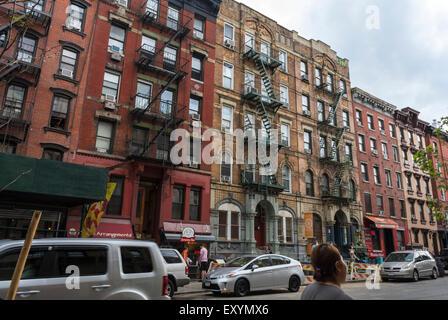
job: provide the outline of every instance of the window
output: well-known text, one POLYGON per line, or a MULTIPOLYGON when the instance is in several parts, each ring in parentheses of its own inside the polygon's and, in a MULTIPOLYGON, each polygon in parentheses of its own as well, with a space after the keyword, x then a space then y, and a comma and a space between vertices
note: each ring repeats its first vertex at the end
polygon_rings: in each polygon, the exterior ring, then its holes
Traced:
POLYGON ((289 167, 285 165, 282 169, 282 179, 283 187, 286 189, 283 191, 287 192, 291 192, 291 171, 289 167))
POLYGON ((340 78, 339 85, 339 89, 342 94, 347 94, 346 84, 345 80, 341 79, 340 78))
POLYGON ((137 127, 133 127, 132 133, 131 152, 132 154, 139 155, 144 151, 148 141, 148 134, 149 130, 144 128, 137 127))
POLYGON ((192 96, 191 98, 190 96, 189 113, 191 115, 197 115, 199 118, 201 114, 201 98, 196 97, 192 96))
POLYGON ((408 155, 407 151, 403 150, 402 151, 404 162, 406 164, 408 164, 408 155))
POLYGON ((193 54, 192 61, 192 67, 191 78, 196 80, 201 81, 203 80, 202 72, 203 56, 197 54, 193 54))
MULTIPOLYGON (((293 218, 292 214, 286 211, 280 211, 279 214, 280 217, 278 223, 278 239, 280 243, 292 243, 293 241, 293 218)), ((273 266, 274 265, 286 264, 290 263, 287 260, 280 257, 272 257, 273 266)))
POLYGON ((374 180, 375 184, 381 184, 380 174, 379 167, 375 166, 373 168, 374 176, 374 180))
POLYGON ((395 217, 395 211, 394 198, 389 198, 389 207, 390 215, 391 217, 395 217))
POLYGON ((327 141, 326 137, 322 136, 320 136, 320 157, 322 158, 326 158, 328 153, 327 152, 327 141))
POLYGON ((369 129, 373 130, 375 129, 373 120, 373 116, 369 115, 367 115, 368 123, 368 125, 369 129))
POLYGON ((166 116, 170 116, 172 113, 173 106, 174 92, 170 90, 165 90, 162 94, 160 100, 160 112, 161 114, 166 116))
POLYGON ((317 120, 321 122, 325 120, 325 110, 324 103, 321 101, 317 101, 318 118, 319 119, 317 120))
POLYGON ((245 113, 245 132, 247 135, 248 136, 255 136, 256 134, 255 130, 256 130, 255 122, 255 118, 254 114, 247 113, 246 115, 245 113))
POLYGON ((201 189, 199 188, 191 188, 190 193, 190 220, 193 221, 200 221, 201 207, 201 189))
POLYGON ((377 149, 376 140, 371 138, 370 141, 370 145, 372 153, 377 153, 377 149))
POLYGON ((106 71, 104 74, 104 78, 102 91, 102 95, 108 100, 110 100, 116 102, 118 101, 119 87, 120 79, 120 75, 119 75, 112 73, 106 71))
POLYGON ((123 197, 124 191, 123 193, 124 183, 124 177, 116 176, 111 176, 110 181, 110 182, 115 183, 116 183, 116 186, 111 198, 108 204, 106 214, 108 215, 117 216, 121 216, 122 214, 122 207, 123 197))
POLYGON ((289 103, 289 92, 288 87, 280 85, 280 100, 284 105, 284 106, 288 107, 289 103))
POLYGON ((311 134, 313 134, 309 131, 304 131, 304 149, 305 153, 310 154, 312 154, 312 141, 311 134))
POLYGON ((426 221, 424 212, 424 208, 423 204, 419 202, 419 210, 421 222, 422 222, 426 221))
POLYGON ((326 85, 327 91, 331 92, 332 93, 334 89, 333 78, 334 77, 330 74, 327 74, 327 79, 326 77, 327 82, 326 85))
POLYGON ((121 247, 122 270, 124 274, 128 274, 149 273, 153 271, 152 259, 148 248, 144 247, 121 247))
POLYGON ((405 139, 404 128, 399 127, 401 128, 399 128, 400 132, 400 136, 402 141, 404 142, 406 141, 405 139))
POLYGON ((385 170, 386 179, 386 183, 388 187, 392 187, 392 181, 391 174, 390 170, 385 169, 387 170, 385 170))
POLYGON ((29 36, 25 35, 24 37, 19 40, 17 58, 18 60, 29 63, 33 63, 34 61, 34 56, 36 48, 37 43, 37 39, 33 38, 29 36))
POLYGON ((419 243, 419 231, 418 229, 414 229, 414 241, 417 243, 419 243))
POLYGON ((156 19, 158 18, 159 4, 158 0, 147 0, 146 5, 146 12, 154 18, 156 19))
POLYGON ((112 24, 111 26, 109 39, 108 46, 109 50, 113 52, 118 52, 122 53, 124 52, 125 40, 126 31, 125 29, 112 24))
POLYGON ((344 127, 348 129, 349 130, 350 130, 350 126, 349 113, 348 111, 343 111, 343 123, 344 127))
POLYGON ((226 204, 221 207, 219 211, 218 236, 219 239, 230 240, 239 240, 239 235, 240 213, 238 207, 232 204, 226 204))
POLYGON ((391 123, 389 123, 390 136, 393 138, 397 138, 396 137, 395 125, 391 123))
POLYGON ((414 190, 412 188, 411 175, 406 175, 407 185, 409 191, 410 191, 414 190))
POLYGON ((372 209, 371 196, 369 193, 364 193, 365 209, 367 214, 368 213, 372 213, 372 209))
POLYGON ((302 95, 302 107, 303 113, 309 115, 310 111, 309 98, 310 97, 306 95, 302 95))
POLYGON ((174 30, 178 30, 179 15, 179 11, 178 9, 171 6, 168 7, 167 23, 167 27, 168 27, 174 30))
POLYGON ((360 110, 356 110, 356 117, 358 125, 363 125, 362 116, 362 111, 360 110))
POLYGON ((205 19, 204 18, 197 15, 195 15, 194 20, 194 29, 193 33, 194 37, 195 37, 202 40, 204 39, 205 19))
POLYGON ((417 135, 418 144, 419 148, 423 149, 424 147, 424 146, 423 142, 422 137, 421 135, 417 135))
POLYGON ((164 53, 163 68, 166 70, 174 72, 176 71, 177 51, 177 49, 173 47, 169 47, 169 46, 164 49, 164 53))
POLYGON ((8 33, 6 31, 2 31, 1 33, 0 31, 0 48, 2 48, 6 46, 7 45, 6 40, 7 42, 7 37, 8 33))
POLYGON ((346 144, 345 147, 345 158, 346 156, 345 160, 347 161, 351 161, 351 162, 353 161, 352 150, 352 145, 350 144, 346 144))
POLYGON ((268 56, 269 58, 271 54, 271 50, 270 45, 268 42, 262 41, 261 44, 261 48, 260 46, 261 51, 264 55, 261 56, 262 59, 266 61, 268 61, 268 56))
POLYGON ((305 80, 303 79, 308 80, 308 66, 306 61, 301 61, 301 79, 303 80, 305 80))
POLYGON ((333 157, 332 160, 338 162, 339 160, 339 152, 337 144, 336 139, 333 138, 331 141, 331 148, 333 157))
POLYGON ((329 120, 331 125, 336 127, 337 125, 337 119, 336 112, 334 106, 330 105, 329 108, 329 115, 328 120, 329 120))
POLYGON ((378 119, 379 127, 379 128, 382 134, 383 133, 385 132, 385 127, 384 120, 380 119, 378 119))
POLYGON ((50 127, 62 130, 67 130, 68 120, 69 110, 71 99, 67 97, 55 95, 53 99, 52 109, 50 117, 50 127))
POLYGON ((322 196, 326 196, 329 195, 330 190, 329 179, 328 175, 327 174, 323 174, 322 177, 322 196))
POLYGON ((280 50, 279 53, 279 61, 282 63, 280 67, 280 70, 284 72, 288 72, 287 57, 287 53, 284 51, 280 50))
POLYGON ((47 149, 46 147, 43 152, 42 159, 58 161, 62 161, 63 159, 63 154, 61 151, 49 148, 47 149))
POLYGON ((0 152, 15 154, 16 152, 17 146, 17 142, 9 140, 7 137, 6 140, 4 136, 0 136, 0 152))
POLYGON ((114 130, 114 123, 108 121, 100 120, 99 119, 98 124, 96 140, 95 151, 103 153, 112 153, 113 138, 114 130))
POLYGON ((142 35, 142 41, 141 43, 142 47, 141 47, 143 51, 147 54, 155 54, 157 42, 155 39, 147 37, 148 36, 142 35))
POLYGON ((399 200, 400 206, 400 210, 401 216, 402 218, 406 218, 407 217, 406 210, 405 201, 403 200, 399 200))
POLYGON ((246 33, 245 36, 245 52, 247 52, 255 48, 255 43, 254 36, 252 34, 246 33))
POLYGON ((430 196, 431 194, 430 188, 429 181, 428 179, 423 180, 425 181, 425 190, 427 195, 430 196))
POLYGON ((322 84, 322 69, 318 68, 315 68, 315 82, 317 87, 321 86, 322 84))
POLYGON ((362 152, 366 152, 366 149, 364 137, 363 135, 358 135, 358 140, 359 150, 362 152))
POLYGON ((12 84, 7 87, 6 91, 6 95, 3 106, 1 111, 1 115, 8 118, 15 119, 20 119, 22 115, 22 111, 24 107, 25 103, 26 91, 26 87, 14 84, 12 84))
POLYGON ((174 250, 162 249, 164 250, 160 250, 164 259, 167 262, 165 263, 172 264, 183 263, 183 260, 181 256, 174 250))
POLYGON ((362 163, 361 166, 361 168, 362 178, 364 182, 368 182, 369 181, 368 170, 367 164, 362 163))
POLYGON ((387 160, 389 159, 388 154, 388 150, 387 145, 386 143, 382 143, 382 150, 383 158, 387 160))
POLYGON ((315 194, 314 191, 314 182, 313 173, 309 170, 305 173, 306 191, 306 195, 309 196, 313 196, 313 198, 315 194))
POLYGON ((223 87, 229 89, 233 90, 233 85, 234 67, 233 65, 228 63, 224 63, 223 66, 223 87))
POLYGON ((173 192, 172 213, 172 219, 181 220, 183 220, 184 212, 185 192, 185 188, 186 187, 177 185, 173 187, 173 192))
POLYGON ((156 151, 156 158, 160 160, 168 160, 170 149, 170 135, 167 133, 165 133, 160 135, 157 139, 156 144, 157 144, 156 151))
POLYGON ((232 164, 233 160, 229 153, 224 152, 222 155, 221 174, 221 182, 233 183, 232 182, 232 164))
POLYGON ((146 109, 148 106, 150 102, 152 94, 152 84, 145 82, 141 80, 137 80, 137 89, 135 101, 135 108, 142 109, 146 109))
POLYGON ((382 215, 384 214, 383 197, 379 195, 376 196, 378 211, 379 209, 379 214, 382 215))
POLYGON ((408 131, 409 140, 411 144, 414 144, 413 133, 410 131, 408 131))
POLYGON ((402 177, 401 173, 397 172, 396 173, 397 187, 398 189, 402 189, 403 185, 402 184, 402 177))
POLYGON ((233 131, 233 108, 227 106, 223 106, 222 109, 222 131, 232 133, 233 131))
POLYGON ((290 129, 289 125, 285 124, 281 124, 281 141, 284 146, 290 146, 290 129))
POLYGON ((350 180, 349 185, 349 199, 352 201, 356 201, 356 191, 355 182, 352 180, 350 180))
POLYGON ((70 3, 70 9, 66 12, 68 12, 68 14, 66 22, 66 26, 67 28, 76 30, 82 33, 84 26, 85 13, 86 9, 85 8, 80 6, 73 3, 70 3))
POLYGON ((421 189, 420 178, 415 177, 416 187, 418 192, 421 193, 421 189))
POLYGON ((228 41, 231 42, 232 46, 234 43, 234 27, 231 25, 227 23, 224 23, 224 41, 228 41))
POLYGON ((75 75, 76 68, 78 56, 78 53, 74 51, 64 48, 62 50, 59 68, 59 75, 74 79, 75 75))
POLYGON ((399 161, 398 156, 398 148, 396 146, 392 146, 393 154, 394 161, 397 162, 399 161))
POLYGON ((446 201, 445 189, 444 191, 443 187, 441 190, 440 188, 441 194, 441 199, 442 201, 446 201))

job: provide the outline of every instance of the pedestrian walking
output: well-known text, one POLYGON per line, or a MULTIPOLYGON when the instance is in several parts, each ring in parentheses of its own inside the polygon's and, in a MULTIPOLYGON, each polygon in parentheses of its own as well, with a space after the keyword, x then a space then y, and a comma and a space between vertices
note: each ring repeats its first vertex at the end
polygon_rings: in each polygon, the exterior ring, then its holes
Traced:
POLYGON ((355 263, 353 262, 357 262, 355 261, 360 259, 356 256, 354 247, 353 243, 351 243, 350 250, 349 249, 350 259, 350 264, 355 263))
POLYGON ((185 261, 188 267, 190 265, 189 260, 191 261, 192 260, 188 258, 188 250, 187 246, 185 246, 183 252, 182 251, 182 256, 185 261))
POLYGON ((353 300, 353 298, 345 293, 340 287, 346 278, 347 268, 339 251, 336 247, 330 244, 321 244, 316 247, 312 253, 311 258, 311 263, 314 270, 314 278, 315 282, 305 288, 301 296, 301 300, 353 300))
POLYGON ((200 248, 200 259, 199 259, 201 275, 201 281, 203 281, 205 277, 207 271, 208 265, 208 252, 204 244, 201 244, 200 248))

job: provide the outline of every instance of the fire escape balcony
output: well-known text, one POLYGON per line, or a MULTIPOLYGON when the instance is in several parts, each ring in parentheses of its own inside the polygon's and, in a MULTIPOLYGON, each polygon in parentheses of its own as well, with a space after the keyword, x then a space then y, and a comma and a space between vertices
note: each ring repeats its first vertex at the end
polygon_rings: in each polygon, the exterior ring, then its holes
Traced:
POLYGON ((280 107, 287 107, 288 105, 286 101, 277 99, 277 98, 272 87, 268 87, 266 92, 259 93, 257 87, 256 89, 253 83, 246 83, 244 86, 244 91, 242 95, 242 100, 250 102, 257 107, 261 102, 274 113, 276 113, 280 107))
POLYGON ((256 175, 255 171, 247 170, 242 170, 240 177, 241 181, 241 185, 246 188, 256 192, 270 192, 279 193, 285 190, 285 187, 279 184, 275 176, 266 176, 256 175))
POLYGON ((280 60, 272 57, 274 56, 278 56, 278 51, 274 50, 271 49, 271 53, 269 54, 258 51, 251 47, 246 44, 245 47, 245 52, 243 55, 243 60, 253 60, 257 66, 262 63, 270 69, 272 74, 283 64, 280 60))
POLYGON ((158 28, 161 32, 165 32, 171 34, 176 35, 173 40, 177 38, 183 38, 190 32, 190 28, 188 26, 193 19, 185 15, 174 9, 154 1, 148 1, 141 6, 140 15, 140 19, 144 24, 158 28))
MULTIPOLYGON (((0 12, 5 12, 9 16, 15 15, 17 21, 25 20, 29 20, 33 25, 39 25, 43 27, 47 34, 51 21, 52 17, 52 13, 53 7, 51 7, 50 12, 46 12, 45 8, 42 5, 42 1, 10 1, 12 2, 0 5, 0 12)), ((5 26, 8 27, 8 25, 5 26)))
POLYGON ((43 49, 38 48, 34 54, 32 54, 23 49, 19 49, 16 54, 15 57, 3 56, 0 62, 0 81, 5 81, 12 80, 15 74, 19 73, 23 74, 23 73, 31 75, 34 81, 35 86, 38 81, 42 67, 42 63, 43 59, 44 51, 43 49))
POLYGON ((0 109, 0 135, 4 138, 0 139, 0 144, 3 143, 5 137, 9 137, 14 139, 16 143, 22 142, 26 139, 27 135, 31 122, 32 115, 34 104, 32 103, 23 103, 19 101, 6 98, 3 103, 0 109))

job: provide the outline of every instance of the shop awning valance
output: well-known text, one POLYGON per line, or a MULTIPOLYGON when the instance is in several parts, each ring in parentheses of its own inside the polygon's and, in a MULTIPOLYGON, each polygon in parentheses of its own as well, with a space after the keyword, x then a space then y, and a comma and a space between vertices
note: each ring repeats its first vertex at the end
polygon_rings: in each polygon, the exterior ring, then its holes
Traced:
POLYGON ((86 204, 105 199, 108 172, 106 169, 57 161, 33 158, 17 155, 4 153, 0 153, 0 191, 0 202, 5 202, 23 205, 29 205, 34 208, 41 207, 72 207, 82 204, 86 204))
POLYGON ((391 219, 384 218, 378 217, 367 216, 365 217, 375 223, 376 228, 381 229, 396 229, 398 228, 398 224, 394 221, 391 219))

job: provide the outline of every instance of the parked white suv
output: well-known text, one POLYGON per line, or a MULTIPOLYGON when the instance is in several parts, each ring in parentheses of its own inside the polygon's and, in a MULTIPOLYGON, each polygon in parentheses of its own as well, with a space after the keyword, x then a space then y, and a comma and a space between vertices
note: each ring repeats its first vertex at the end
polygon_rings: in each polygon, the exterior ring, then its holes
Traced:
POLYGON ((188 276, 188 267, 185 261, 179 251, 175 249, 169 248, 161 248, 160 250, 165 260, 167 268, 168 274, 168 294, 171 298, 180 286, 182 287, 190 283, 190 279, 188 276))
MULTIPOLYGON (((169 300, 168 291, 168 280, 167 269, 157 244, 148 241, 101 239, 80 239, 57 238, 53 239, 38 239, 33 241, 17 292, 16 300, 64 300, 68 299, 97 300, 111 299, 128 300, 148 300, 152 299, 169 300)), ((24 240, 0 240, 0 298, 5 299, 10 285, 12 277, 24 240)))

